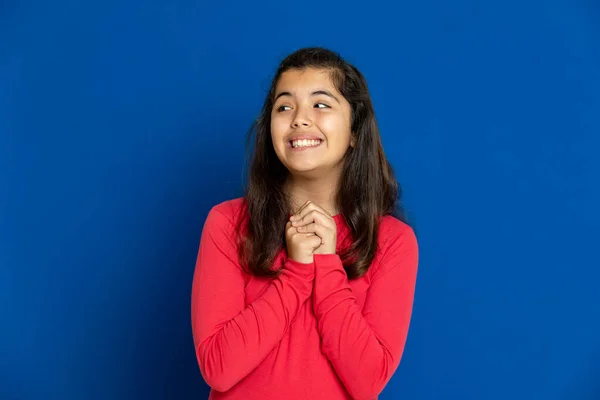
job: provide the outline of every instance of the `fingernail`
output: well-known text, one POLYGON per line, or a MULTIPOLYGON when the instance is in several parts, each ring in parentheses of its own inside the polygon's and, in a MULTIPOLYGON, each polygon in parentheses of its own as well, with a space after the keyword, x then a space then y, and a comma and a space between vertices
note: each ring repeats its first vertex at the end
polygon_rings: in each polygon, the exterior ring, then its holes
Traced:
POLYGON ((294 221, 296 217, 295 216, 291 216, 290 219, 292 221, 294 221))

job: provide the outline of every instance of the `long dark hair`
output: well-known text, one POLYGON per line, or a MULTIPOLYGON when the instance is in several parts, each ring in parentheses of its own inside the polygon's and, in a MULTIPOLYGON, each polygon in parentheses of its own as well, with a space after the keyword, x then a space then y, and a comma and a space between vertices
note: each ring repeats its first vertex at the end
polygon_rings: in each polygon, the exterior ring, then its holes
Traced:
POLYGON ((270 125, 276 87, 281 75, 288 70, 312 68, 329 71, 334 85, 351 106, 351 130, 355 137, 355 146, 349 148, 346 154, 336 197, 337 205, 352 235, 351 243, 340 256, 349 279, 359 278, 368 270, 377 250, 379 222, 382 216, 391 215, 405 222, 404 215, 400 206, 401 189, 395 178, 392 168, 385 156, 366 80, 358 69, 343 59, 338 53, 322 48, 315 47, 300 49, 286 57, 278 67, 261 111, 248 134, 248 144, 253 147, 240 222, 239 258, 252 275, 267 277, 277 276, 282 266, 272 267, 279 252, 285 248, 285 226, 292 206, 284 189, 288 171, 276 155, 271 138, 270 125))

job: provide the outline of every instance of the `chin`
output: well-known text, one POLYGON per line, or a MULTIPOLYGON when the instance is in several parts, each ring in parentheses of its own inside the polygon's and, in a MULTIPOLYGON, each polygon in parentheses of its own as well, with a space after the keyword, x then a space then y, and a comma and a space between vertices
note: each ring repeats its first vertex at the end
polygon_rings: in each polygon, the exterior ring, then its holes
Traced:
POLYGON ((309 166, 303 165, 305 166, 290 166, 289 165, 288 170, 292 176, 299 176, 306 177, 314 174, 318 172, 318 166, 309 166))

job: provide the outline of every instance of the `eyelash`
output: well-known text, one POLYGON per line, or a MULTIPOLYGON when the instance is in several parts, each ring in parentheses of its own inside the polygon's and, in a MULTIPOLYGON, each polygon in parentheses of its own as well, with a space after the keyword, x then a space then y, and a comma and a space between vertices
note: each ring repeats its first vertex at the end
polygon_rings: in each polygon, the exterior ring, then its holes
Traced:
MULTIPOLYGON (((317 107, 320 108, 330 108, 330 106, 324 103, 320 102, 315 104, 316 105, 322 105, 325 107, 317 107)), ((282 105, 277 108, 277 111, 280 112, 287 111, 282 109, 285 107, 289 107, 290 106, 286 106, 282 105)))

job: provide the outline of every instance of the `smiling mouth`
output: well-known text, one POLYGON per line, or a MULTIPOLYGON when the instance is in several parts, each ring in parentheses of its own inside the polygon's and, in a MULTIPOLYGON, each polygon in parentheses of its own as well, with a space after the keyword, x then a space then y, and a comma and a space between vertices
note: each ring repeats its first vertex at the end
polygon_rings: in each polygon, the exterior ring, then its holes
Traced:
POLYGON ((289 142, 292 148, 304 148, 315 147, 321 144, 323 140, 317 139, 312 140, 307 139, 303 139, 301 140, 294 140, 289 142))

